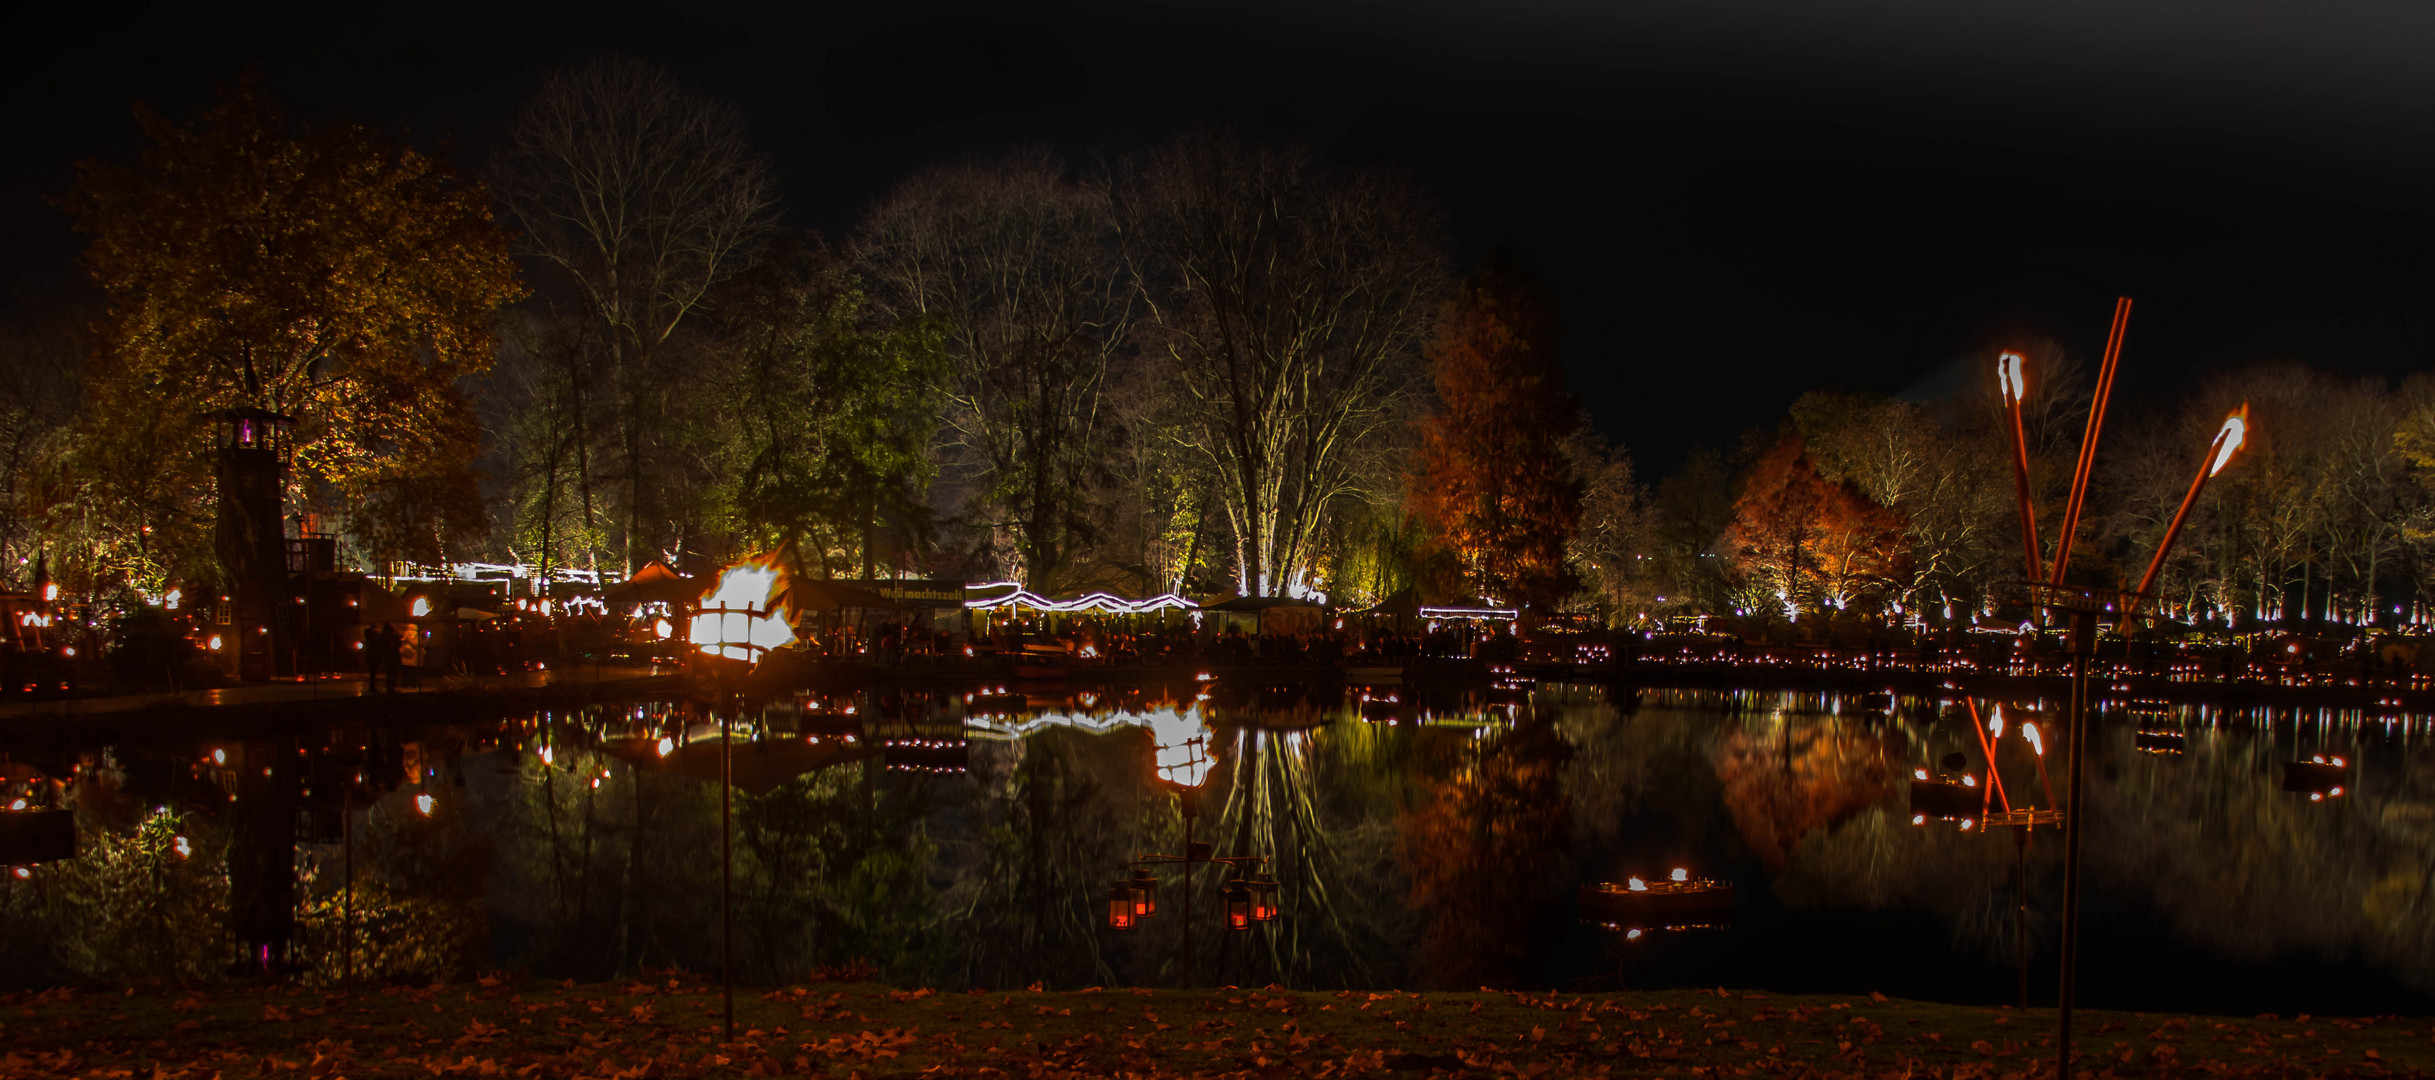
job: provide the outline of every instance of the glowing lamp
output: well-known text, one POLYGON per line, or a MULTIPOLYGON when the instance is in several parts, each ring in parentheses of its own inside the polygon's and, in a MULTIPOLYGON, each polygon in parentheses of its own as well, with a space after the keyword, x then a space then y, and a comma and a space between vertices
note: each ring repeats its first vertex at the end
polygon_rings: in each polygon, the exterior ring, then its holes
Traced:
POLYGON ((1269 922, 1277 918, 1279 910, 1277 900, 1277 883, 1270 877, 1264 874, 1250 878, 1247 884, 1252 894, 1251 918, 1257 922, 1269 922))
POLYGON ((426 794, 420 794, 415 797, 415 804, 419 812, 427 816, 432 814, 435 802, 433 796, 426 794))
POLYGON ((1229 879, 1224 895, 1226 925, 1229 930, 1244 931, 1250 929, 1253 918, 1252 894, 1243 879, 1229 879))
POLYGON ((1157 903, 1155 895, 1156 879, 1147 869, 1137 869, 1126 883, 1132 899, 1133 914, 1138 918, 1154 917, 1157 913, 1157 903))
POLYGON ((1120 882, 1110 888, 1107 895, 1108 906, 1107 925, 1111 930, 1131 930, 1136 928, 1136 908, 1133 891, 1127 883, 1120 882))
POLYGON ((1670 880, 1676 882, 1687 882, 1688 878, 1688 873, 1686 868, 1676 868, 1671 871, 1670 880))

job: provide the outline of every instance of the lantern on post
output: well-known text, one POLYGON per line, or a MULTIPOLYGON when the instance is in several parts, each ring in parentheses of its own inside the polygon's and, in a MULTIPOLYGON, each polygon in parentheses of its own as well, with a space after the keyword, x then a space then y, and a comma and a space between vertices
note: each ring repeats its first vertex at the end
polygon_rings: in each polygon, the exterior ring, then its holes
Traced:
POLYGON ((1136 918, 1154 917, 1157 913, 1156 890, 1156 878, 1148 869, 1142 868, 1135 870, 1127 882, 1133 905, 1133 912, 1136 918))
POLYGON ((1278 916, 1277 893, 1277 884, 1272 877, 1264 873, 1249 878, 1247 884, 1251 894, 1251 919, 1256 922, 1271 922, 1278 916))
POLYGON ((1131 930, 1136 928, 1136 907, 1134 890, 1126 883, 1120 882, 1110 888, 1107 895, 1108 906, 1107 921, 1109 928, 1117 930, 1131 930))
POLYGON ((1229 930, 1238 931, 1249 930, 1253 921, 1252 893, 1243 878, 1229 879, 1224 895, 1226 925, 1229 930))

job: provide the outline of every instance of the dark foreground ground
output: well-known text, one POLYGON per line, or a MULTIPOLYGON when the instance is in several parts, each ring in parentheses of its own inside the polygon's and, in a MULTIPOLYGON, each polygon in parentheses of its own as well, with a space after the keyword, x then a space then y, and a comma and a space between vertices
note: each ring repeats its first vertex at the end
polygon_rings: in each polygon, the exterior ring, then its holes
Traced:
MULTIPOLYGON (((291 988, 64 990, 0 996, 0 1077, 674 1077, 755 1075, 1076 1077, 1597 1076, 1839 1076, 1876 1078, 2050 1076, 2052 1014, 1876 998, 1684 991, 1549 996, 1530 993, 1313 993, 1267 990, 936 993, 839 982, 737 994, 735 1039, 720 1038, 718 986, 678 975, 645 982, 578 985, 490 978, 471 984, 329 993, 291 988)), ((2080 1025, 2078 1075, 2422 1076, 2435 1069, 2435 1021, 2427 1018, 2213 1017, 2087 1011, 2080 1025)))

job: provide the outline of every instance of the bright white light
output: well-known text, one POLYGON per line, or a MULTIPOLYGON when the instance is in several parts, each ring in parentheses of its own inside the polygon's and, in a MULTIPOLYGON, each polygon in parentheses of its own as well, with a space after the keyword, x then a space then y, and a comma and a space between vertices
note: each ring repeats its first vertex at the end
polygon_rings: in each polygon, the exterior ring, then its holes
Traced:
POLYGON ((221 748, 215 748, 212 752, 212 758, 215 764, 225 765, 227 759, 225 750, 221 748))
POLYGON ((410 606, 410 616, 418 618, 428 616, 432 609, 430 600, 426 597, 415 597, 410 606))
POLYGON ((182 601, 182 590, 173 587, 164 597, 164 609, 173 611, 178 610, 182 601))
POLYGON ((2032 746, 2035 753, 2042 757, 2044 752, 2042 738, 2038 730, 2033 723, 2025 722, 2021 725, 2021 730, 2024 737, 2032 746))
POLYGON ((671 738, 667 737, 661 737, 657 743, 657 751, 659 755, 664 756, 670 753, 674 748, 674 744, 671 738))
POLYGON ((1637 940, 1643 935, 1643 931, 1637 928, 1628 930, 1626 934, 1627 940, 1637 940))
POLYGON ((783 590, 782 575, 773 558, 765 556, 736 564, 722 571, 716 589, 700 601, 703 609, 724 605, 734 611, 698 613, 691 621, 691 639, 704 652, 740 660, 754 660, 758 652, 783 646, 794 640, 789 612, 779 600, 783 590))
POLYGON ((2223 443, 2208 471, 2212 477, 2221 470, 2245 441, 2246 417, 2246 403, 2241 410, 2226 419, 2222 428, 2223 443))
POLYGON ((2001 739, 2005 724, 2000 703, 1992 708, 1989 724, 1993 738, 2001 739))
POLYGON ((1643 880, 1636 877, 1631 877, 1627 879, 1627 891, 1638 892, 1644 892, 1648 890, 1646 884, 1643 880))
POLYGON ((176 854, 181 858, 191 857, 191 847, 186 837, 181 835, 173 837, 172 846, 176 854))
POLYGON ((1676 868, 1671 871, 1670 879, 1675 882, 1686 882, 1688 874, 1686 868, 1676 868))
POLYGON ((1917 825, 1924 825, 1926 819, 1924 814, 1915 814, 1912 820, 1912 824, 1917 825))
POLYGON ((213 651, 218 651, 222 649, 224 644, 223 639, 220 635, 215 634, 208 639, 207 648, 213 651))
POLYGON ((2020 354, 2007 352, 1998 357, 1998 374, 2001 391, 2009 401, 2019 401, 2025 399, 2025 381, 2023 377, 2023 358, 2020 354))
POLYGON ((1169 707, 1150 711, 1145 715, 1155 746, 1155 767, 1160 779, 1186 787, 1198 787, 1205 778, 1210 766, 1207 753, 1209 731, 1197 707, 1179 710, 1169 707))
POLYGON ((426 794, 420 794, 415 797, 415 803, 418 811, 427 816, 432 813, 435 803, 433 796, 426 794))

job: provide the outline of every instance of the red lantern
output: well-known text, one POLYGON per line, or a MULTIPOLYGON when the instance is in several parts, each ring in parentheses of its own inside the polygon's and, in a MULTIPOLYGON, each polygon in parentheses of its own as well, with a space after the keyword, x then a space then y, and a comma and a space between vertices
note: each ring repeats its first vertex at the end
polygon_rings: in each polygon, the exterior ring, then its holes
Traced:
POLYGON ((1252 922, 1252 894, 1241 879, 1231 879, 1224 894, 1226 923, 1229 930, 1242 931, 1250 929, 1252 922))
POLYGON ((1137 869, 1127 883, 1133 899, 1133 913, 1136 918, 1148 918, 1157 915, 1157 904, 1155 896, 1156 879, 1147 869, 1137 869))
POLYGON ((1126 883, 1118 883, 1108 891, 1108 912, 1107 921, 1109 928, 1117 930, 1130 930, 1135 928, 1136 920, 1133 890, 1126 883))
POLYGON ((1277 883, 1264 873, 1249 880, 1248 885, 1251 892, 1251 918, 1258 923, 1272 921, 1278 916, 1277 883))

